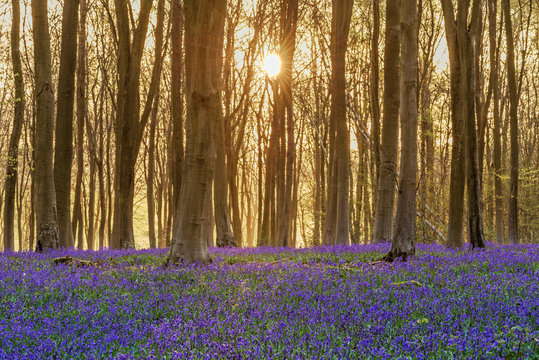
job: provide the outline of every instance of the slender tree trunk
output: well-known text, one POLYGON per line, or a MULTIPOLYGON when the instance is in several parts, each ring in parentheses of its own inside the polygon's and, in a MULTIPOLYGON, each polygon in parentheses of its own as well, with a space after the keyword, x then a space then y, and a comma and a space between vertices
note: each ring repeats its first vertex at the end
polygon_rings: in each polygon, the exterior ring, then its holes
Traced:
POLYGON ((205 236, 211 223, 207 217, 211 196, 211 188, 215 166, 215 134, 218 118, 222 116, 220 92, 224 25, 226 14, 226 0, 210 0, 202 2, 195 0, 185 0, 184 4, 186 24, 185 30, 186 56, 187 132, 186 154, 178 209, 174 223, 172 243, 166 262, 176 263, 180 260, 187 262, 207 262, 209 258, 205 236))
POLYGON ((58 231, 54 185, 53 162, 54 105, 54 97, 51 72, 51 60, 50 39, 48 23, 48 0, 31 0, 34 42, 34 65, 36 104, 36 142, 34 162, 36 197, 37 252, 47 249, 56 249, 58 245, 58 231))
POLYGON ((507 74, 509 91, 510 107, 510 142, 511 146, 510 155, 510 187, 509 198, 508 221, 508 239, 510 243, 519 244, 518 221, 518 168, 519 156, 518 133, 518 121, 517 112, 519 99, 517 92, 514 46, 511 15, 510 12, 510 4, 509 0, 502 0, 503 12, 505 23, 505 28, 507 48, 507 74))
POLYGON ((401 257, 405 260, 415 254, 415 225, 416 203, 417 149, 417 122, 418 112, 417 95, 418 61, 417 0, 401 2, 402 16, 402 54, 401 59, 402 79, 400 116, 401 122, 401 161, 395 225, 395 232, 393 236, 391 248, 385 258, 390 261, 401 257))
POLYGON ((373 239, 375 242, 392 241, 392 227, 394 200, 397 171, 398 122, 400 101, 400 53, 401 21, 400 0, 388 0, 386 6, 386 47, 384 57, 384 104, 382 138, 380 157, 380 167, 378 180, 377 199, 373 239))
POLYGON ((497 0, 489 0, 488 4, 489 14, 489 38, 490 60, 490 80, 493 90, 493 115, 494 119, 493 134, 494 189, 495 215, 496 241, 499 245, 504 242, 503 203, 501 172, 501 146, 500 142, 501 134, 501 123, 499 105, 499 96, 500 96, 498 75, 499 69, 499 60, 498 51, 499 45, 496 44, 496 26, 497 0))
POLYGON ((178 204, 182 180, 182 176, 184 156, 184 124, 183 117, 184 110, 183 93, 182 95, 184 61, 182 52, 183 50, 183 37, 184 15, 182 7, 182 2, 179 0, 171 0, 171 75, 172 131, 172 141, 170 145, 171 169, 170 179, 172 187, 172 194, 170 194, 169 212, 173 215, 173 219, 178 219, 176 211, 180 205, 178 204))
POLYGON ((329 214, 328 218, 333 217, 328 226, 334 226, 332 243, 339 244, 350 244, 350 228, 349 195, 350 173, 350 138, 346 113, 346 100, 345 57, 353 5, 353 1, 345 0, 334 0, 332 11, 332 84, 331 121, 335 124, 336 130, 334 148, 329 148, 334 154, 333 164, 334 168, 333 175, 337 179, 330 181, 336 185, 335 208, 335 215, 329 214))
POLYGON ((84 128, 87 115, 87 87, 86 83, 87 79, 86 60, 86 19, 87 9, 85 0, 81 0, 80 7, 80 22, 78 36, 78 56, 77 79, 76 89, 77 93, 76 103, 77 111, 77 123, 76 154, 77 168, 74 201, 73 217, 72 222, 72 233, 76 238, 76 242, 78 249, 83 249, 83 231, 84 225, 83 221, 82 204, 84 198, 82 196, 82 185, 84 169, 84 128))
POLYGON ((473 86, 474 82, 473 61, 474 57, 472 33, 480 15, 479 0, 474 0, 470 26, 467 25, 467 19, 469 0, 459 0, 458 6, 457 23, 457 34, 459 46, 460 68, 460 84, 462 112, 465 128, 466 155, 468 207, 469 231, 470 244, 472 248, 484 248, 483 222, 482 217, 480 180, 479 173, 477 140, 475 118, 473 86))
MULTIPOLYGON (((4 227, 3 232, 4 250, 14 250, 14 225, 15 199, 18 176, 18 147, 24 121, 24 110, 25 106, 24 85, 21 57, 19 44, 20 40, 20 4, 19 0, 12 0, 11 54, 12 58, 14 82, 14 97, 15 99, 13 125, 10 137, 6 170, 5 190, 4 227)), ((22 234, 19 234, 19 239, 21 239, 22 234)))
POLYGON ((55 138, 54 176, 57 208, 59 247, 73 247, 73 235, 70 221, 71 189, 71 173, 73 146, 73 112, 75 88, 75 78, 77 46, 79 0, 64 2, 62 21, 62 35, 58 89, 55 138))
POLYGON ((227 201, 228 196, 227 181, 227 171, 224 126, 224 116, 217 117, 215 145, 216 147, 216 154, 214 188, 214 202, 216 231, 217 235, 216 244, 219 247, 228 247, 235 246, 235 239, 232 230, 230 218, 227 201))
MULTIPOLYGON (((379 0, 373 0, 373 32, 371 56, 371 70, 372 74, 371 81, 371 95, 372 121, 373 153, 375 169, 374 174, 375 183, 371 185, 375 189, 377 189, 380 164, 380 125, 379 84, 379 47, 380 17, 379 0)), ((373 201, 376 205, 376 191, 373 192, 374 197, 373 201)))
POLYGON ((460 90, 460 75, 461 67, 459 55, 459 44, 457 36, 457 26, 453 6, 451 0, 442 0, 442 5, 450 63, 451 111, 452 135, 452 146, 450 184, 449 207, 448 234, 447 236, 448 246, 454 248, 460 248, 463 244, 463 219, 465 176, 466 171, 465 162, 464 123, 462 109, 460 90))
POLYGON ((281 165, 284 170, 283 204, 278 211, 282 212, 278 218, 280 221, 277 233, 278 237, 277 241, 280 246, 291 246, 290 238, 291 226, 293 219, 293 209, 292 196, 294 180, 294 172, 296 153, 295 148, 293 103, 292 94, 292 71, 295 48, 298 13, 298 0, 282 1, 281 16, 282 16, 281 23, 282 24, 280 46, 280 54, 282 61, 282 70, 280 76, 281 97, 283 102, 282 123, 284 129, 286 119, 286 136, 284 131, 281 132, 281 148, 283 161, 281 165))

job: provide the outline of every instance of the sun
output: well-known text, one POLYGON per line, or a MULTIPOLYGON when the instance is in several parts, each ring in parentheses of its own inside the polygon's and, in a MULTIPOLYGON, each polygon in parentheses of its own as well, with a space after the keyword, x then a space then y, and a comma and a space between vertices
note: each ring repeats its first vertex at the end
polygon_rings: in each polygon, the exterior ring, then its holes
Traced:
POLYGON ((269 77, 276 77, 279 73, 281 69, 281 60, 279 56, 275 54, 269 54, 264 58, 263 65, 264 63, 264 68, 269 77))

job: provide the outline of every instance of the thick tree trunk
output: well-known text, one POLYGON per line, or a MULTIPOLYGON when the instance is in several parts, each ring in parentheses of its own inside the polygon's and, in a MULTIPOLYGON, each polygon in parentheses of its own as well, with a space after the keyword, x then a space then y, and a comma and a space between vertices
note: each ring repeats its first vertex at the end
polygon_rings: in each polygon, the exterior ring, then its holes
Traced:
POLYGON ((186 24, 185 31, 185 42, 187 110, 187 141, 185 163, 178 209, 174 223, 172 243, 166 262, 205 262, 210 260, 205 236, 211 223, 207 217, 211 194, 211 188, 215 166, 215 133, 217 126, 217 119, 222 116, 220 92, 223 42, 224 21, 226 14, 226 0, 210 0, 206 1, 186 0, 184 4, 186 24))
POLYGON ((31 0, 34 43, 34 64, 36 107, 36 141, 34 162, 36 197, 36 218, 37 232, 36 251, 42 251, 48 249, 56 249, 58 245, 58 231, 54 183, 53 164, 54 103, 54 97, 51 73, 51 60, 50 39, 48 23, 48 0, 31 0))
POLYGON ((388 0, 386 6, 386 46, 384 56, 384 108, 383 117, 382 140, 380 155, 380 167, 378 181, 376 210, 373 240, 375 242, 392 241, 392 226, 397 170, 398 124, 400 100, 400 53, 401 21, 400 0, 388 0))
MULTIPOLYGON (((19 42, 20 42, 20 4, 19 0, 12 0, 11 54, 12 58, 14 82, 14 97, 15 99, 13 125, 10 137, 6 170, 5 190, 4 227, 3 232, 4 250, 14 250, 14 225, 15 199, 18 176, 18 148, 24 120, 25 97, 24 92, 24 84, 21 58, 19 42)), ((20 233, 19 239, 23 238, 20 233)))
POLYGON ((71 189, 71 173, 73 146, 73 112, 75 89, 75 79, 78 25, 79 0, 64 2, 62 21, 62 35, 58 89, 55 138, 54 176, 57 208, 59 247, 73 247, 73 235, 70 221, 71 189))
POLYGON ((516 78, 515 63, 514 45, 512 29, 512 23, 510 11, 510 0, 502 0, 504 20, 505 20, 505 28, 507 48, 507 74, 509 91, 510 107, 510 142, 511 146, 510 155, 510 185, 509 198, 508 221, 508 239, 510 243, 519 244, 518 221, 518 168, 519 156, 518 133, 518 120, 517 113, 519 98, 518 99, 516 78))
POLYGON ((392 260, 398 258, 406 259, 415 254, 415 225, 416 203, 417 149, 417 119, 418 115, 417 92, 418 66, 417 29, 417 1, 402 1, 402 49, 401 62, 402 78, 400 118, 401 124, 401 160, 395 229, 390 250, 385 259, 392 260))

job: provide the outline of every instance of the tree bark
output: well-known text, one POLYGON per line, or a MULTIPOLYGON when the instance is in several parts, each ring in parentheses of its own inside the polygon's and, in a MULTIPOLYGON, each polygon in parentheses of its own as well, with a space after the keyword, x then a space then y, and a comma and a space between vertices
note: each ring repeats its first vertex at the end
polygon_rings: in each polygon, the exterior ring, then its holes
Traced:
POLYGON ((36 139, 34 163, 36 196, 36 225, 37 229, 36 250, 41 251, 48 249, 56 249, 58 245, 58 231, 54 183, 53 164, 54 102, 54 97, 51 72, 51 60, 50 39, 48 23, 48 0, 31 0, 34 43, 34 64, 36 107, 36 139))
POLYGON ((174 223, 172 243, 166 262, 206 262, 210 260, 205 236, 211 223, 207 217, 211 194, 211 188, 215 166, 215 134, 218 118, 222 116, 220 92, 224 25, 226 13, 226 0, 184 0, 185 18, 185 44, 187 111, 187 136, 185 164, 183 172, 178 211, 174 223))
POLYGON ((510 155, 510 187, 509 198, 508 221, 508 239, 510 243, 519 244, 518 221, 518 168, 519 156, 518 133, 518 119, 517 112, 519 100, 517 90, 515 64, 514 44, 512 28, 512 23, 510 11, 510 4, 509 0, 502 0, 507 48, 507 75, 509 91, 510 109, 509 108, 510 122, 510 142, 511 146, 510 155))
POLYGON ((386 256, 387 261, 399 258, 406 259, 415 254, 415 230, 416 196, 417 156, 417 121, 418 115, 417 92, 418 70, 418 59, 417 0, 401 2, 402 20, 402 50, 401 61, 402 79, 400 115, 401 127, 401 161, 395 225, 395 232, 393 237, 390 251, 386 256))
POLYGON ((384 56, 384 108, 383 117, 382 140, 380 155, 380 167, 378 181, 376 210, 373 241, 377 242, 392 241, 392 226, 395 188, 396 184, 398 133, 398 124, 400 100, 400 51, 401 21, 400 0, 388 0, 386 6, 386 46, 384 56))
MULTIPOLYGON (((24 121, 25 98, 24 93, 24 83, 21 58, 19 42, 20 42, 20 0, 12 0, 11 48, 14 82, 14 100, 15 98, 13 125, 10 137, 6 170, 5 190, 4 201, 5 205, 4 212, 4 227, 3 232, 4 250, 14 250, 14 227, 15 199, 18 176, 18 147, 24 121)), ((21 238, 21 233, 18 237, 21 238)))
POLYGON ((62 18, 62 34, 58 88, 55 137, 54 176, 57 208, 59 247, 73 247, 73 235, 71 225, 70 209, 71 201, 71 173, 73 150, 73 112, 75 89, 75 75, 77 56, 77 45, 79 0, 64 2, 62 18))

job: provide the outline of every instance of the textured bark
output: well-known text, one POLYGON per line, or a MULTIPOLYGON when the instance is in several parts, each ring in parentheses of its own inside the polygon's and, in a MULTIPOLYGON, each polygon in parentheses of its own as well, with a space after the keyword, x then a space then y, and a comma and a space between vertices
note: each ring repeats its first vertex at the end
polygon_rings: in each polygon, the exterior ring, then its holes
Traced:
POLYGON ((402 79, 400 115, 401 129, 401 160, 395 226, 390 252, 385 256, 389 260, 400 258, 406 259, 415 254, 415 225, 416 203, 417 149, 417 121, 418 115, 417 92, 418 66, 417 29, 417 0, 402 1, 402 48, 401 61, 402 79))
POLYGON ((34 162, 34 169, 36 196, 36 225, 37 229, 36 250, 41 251, 48 249, 56 249, 58 245, 58 231, 54 183, 53 164, 54 101, 54 97, 51 74, 51 61, 50 38, 48 24, 47 0, 31 0, 34 43, 34 61, 36 117, 36 140, 34 162))
POLYGON ((510 142, 511 146, 510 155, 510 185, 509 198, 508 221, 508 240, 510 243, 519 244, 518 221, 518 168, 519 156, 518 133, 518 120, 517 113, 519 98, 518 98, 516 78, 514 43, 512 29, 512 23, 510 11, 510 0, 502 0, 503 13, 505 24, 505 31, 507 47, 507 75, 509 91, 510 107, 509 111, 510 119, 510 142))
POLYGON ((501 146, 500 142, 501 132, 501 123, 499 105, 499 100, 500 96, 498 75, 499 69, 499 46, 496 42, 496 26, 497 0, 488 0, 489 18, 489 38, 490 60, 490 80, 493 90, 493 151, 494 173, 495 230, 496 228, 496 242, 501 245, 504 241, 503 204, 502 184, 501 175, 502 170, 501 165, 501 146))
POLYGON ((451 0, 442 0, 442 5, 450 63, 451 110, 452 138, 449 207, 448 234, 447 236, 448 246, 455 248, 460 248, 463 244, 463 219, 465 176, 466 171, 465 160, 464 129, 464 122, 461 109, 460 82, 460 70, 459 45, 457 35, 457 28, 453 6, 451 0))
POLYGON ((186 0, 184 4, 185 16, 185 53, 187 108, 187 135, 185 165, 183 170, 182 185, 180 193, 179 206, 174 224, 172 243, 166 262, 206 262, 210 260, 205 236, 212 225, 207 216, 211 201, 211 188, 215 166, 215 134, 218 118, 222 116, 220 92, 224 22, 226 14, 226 0, 210 0, 206 1, 186 0))
MULTIPOLYGON (((14 250, 14 224, 15 202, 15 195, 18 177, 18 149, 24 118, 24 109, 25 105, 24 86, 20 48, 19 44, 20 40, 20 4, 19 0, 12 0, 11 48, 14 82, 14 100, 15 98, 13 125, 9 141, 8 156, 6 168, 5 193, 4 202, 5 206, 4 211, 4 225, 3 234, 4 250, 14 250)), ((19 239, 23 238, 19 232, 19 239)))
POLYGON ((71 192, 71 172, 73 149, 73 112, 75 89, 75 78, 77 45, 79 0, 64 2, 62 18, 62 33, 57 103, 55 137, 54 176, 57 208, 59 247, 73 247, 73 237, 70 214, 71 192))
POLYGON ((384 56, 384 108, 383 117, 382 140, 380 155, 380 167, 378 179, 377 198, 373 240, 374 242, 392 241, 392 226, 395 189, 396 184, 398 129, 398 124, 400 100, 400 53, 401 21, 400 0, 388 0, 386 6, 386 27, 385 31, 386 45, 384 56))

